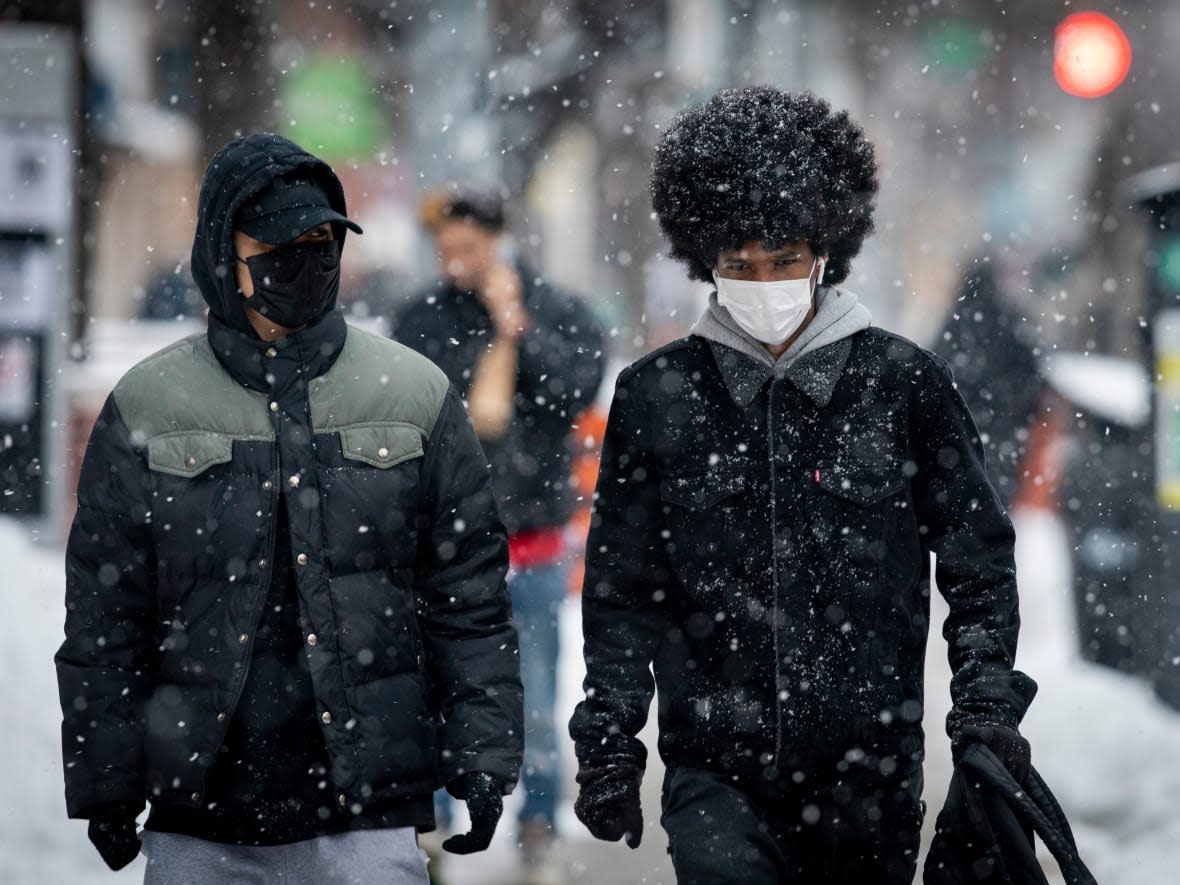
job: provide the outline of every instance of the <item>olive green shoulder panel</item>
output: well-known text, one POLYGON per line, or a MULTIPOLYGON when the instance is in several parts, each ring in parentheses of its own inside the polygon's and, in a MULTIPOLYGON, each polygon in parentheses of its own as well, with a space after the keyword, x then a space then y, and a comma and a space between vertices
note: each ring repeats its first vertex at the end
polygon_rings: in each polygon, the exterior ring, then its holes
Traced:
POLYGON ((410 426, 429 438, 450 386, 447 377, 434 363, 410 348, 394 341, 350 326, 343 351, 329 371, 310 383, 310 402, 313 427, 316 433, 329 433, 376 424, 410 426))
MULTIPOLYGON (((274 434, 264 395, 239 385, 218 362, 204 332, 183 339, 147 358, 128 371, 116 386, 113 395, 136 446, 145 447, 153 440, 166 436, 172 437, 195 434, 216 436, 234 440, 274 440, 274 434)), ((156 445, 159 452, 168 451, 168 446, 156 445)))

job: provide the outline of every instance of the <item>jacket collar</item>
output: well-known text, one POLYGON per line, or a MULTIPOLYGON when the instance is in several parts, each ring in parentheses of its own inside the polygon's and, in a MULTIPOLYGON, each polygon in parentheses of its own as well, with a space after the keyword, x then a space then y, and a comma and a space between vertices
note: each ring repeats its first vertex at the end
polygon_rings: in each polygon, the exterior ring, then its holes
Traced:
POLYGON ((213 314, 209 315, 208 337, 218 361, 234 379, 248 388, 280 398, 294 386, 304 384, 328 371, 341 353, 347 334, 347 325, 341 310, 332 309, 315 323, 296 333, 273 342, 264 342, 254 334, 237 330, 213 314))
POLYGON ((852 350, 851 338, 842 338, 833 343, 802 354, 784 369, 777 369, 755 360, 743 353, 713 340, 707 339, 730 396, 738 406, 747 407, 769 381, 777 377, 789 381, 813 400, 817 406, 824 407, 829 404, 852 350))

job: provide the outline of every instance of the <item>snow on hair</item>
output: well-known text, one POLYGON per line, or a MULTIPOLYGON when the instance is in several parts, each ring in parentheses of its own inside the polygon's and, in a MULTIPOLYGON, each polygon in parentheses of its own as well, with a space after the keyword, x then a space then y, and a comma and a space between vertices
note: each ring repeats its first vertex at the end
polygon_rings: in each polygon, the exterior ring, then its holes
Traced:
POLYGON ((656 148, 650 184, 653 207, 661 228, 671 245, 670 256, 685 263, 690 277, 709 282, 718 252, 754 240, 773 248, 798 240, 806 240, 816 249, 829 251, 824 281, 835 284, 844 280, 867 235, 872 231, 878 180, 874 148, 846 111, 834 113, 827 102, 809 93, 789 93, 767 85, 723 90, 704 103, 685 110, 672 121, 656 148))

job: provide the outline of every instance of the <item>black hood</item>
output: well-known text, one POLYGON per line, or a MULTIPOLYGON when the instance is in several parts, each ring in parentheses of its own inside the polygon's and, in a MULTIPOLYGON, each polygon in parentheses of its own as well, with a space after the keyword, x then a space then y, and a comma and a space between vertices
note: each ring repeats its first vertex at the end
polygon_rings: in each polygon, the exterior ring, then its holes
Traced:
MULTIPOLYGON (((330 166, 287 139, 273 134, 258 133, 233 140, 218 151, 205 171, 199 199, 191 262, 192 275, 212 313, 229 326, 248 333, 252 333, 236 283, 233 242, 234 220, 240 207, 274 179, 298 169, 307 169, 323 185, 333 208, 343 215, 347 214, 343 187, 330 166)), ((342 225, 335 225, 335 234, 342 247, 345 233, 342 225)), ((335 300, 326 307, 325 312, 335 309, 335 300)))

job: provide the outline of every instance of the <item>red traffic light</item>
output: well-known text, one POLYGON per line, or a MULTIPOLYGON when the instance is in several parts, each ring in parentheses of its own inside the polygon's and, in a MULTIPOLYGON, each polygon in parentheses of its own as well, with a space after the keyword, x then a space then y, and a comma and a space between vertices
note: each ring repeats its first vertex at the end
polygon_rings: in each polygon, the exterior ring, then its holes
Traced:
POLYGON ((1132 56, 1131 46, 1124 32, 1116 22, 1102 13, 1089 11, 1071 14, 1058 25, 1055 36, 1054 69, 1055 78, 1062 89, 1071 94, 1085 98, 1096 98, 1110 93, 1124 80, 1130 68, 1132 56))

